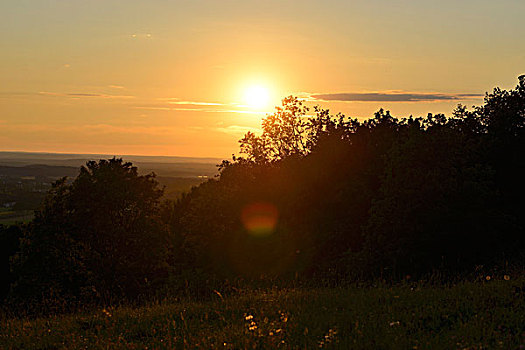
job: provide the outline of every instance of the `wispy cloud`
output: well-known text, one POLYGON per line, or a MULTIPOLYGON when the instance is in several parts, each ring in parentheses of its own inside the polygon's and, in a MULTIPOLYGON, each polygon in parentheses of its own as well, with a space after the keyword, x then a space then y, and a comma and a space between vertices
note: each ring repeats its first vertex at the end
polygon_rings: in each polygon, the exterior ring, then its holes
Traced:
MULTIPOLYGON (((55 125, 17 124, 11 125, 0 120, 0 124, 5 130, 25 133, 44 134, 64 134, 62 133, 93 136, 100 135, 144 135, 161 137, 174 135, 184 130, 179 127, 153 126, 134 126, 105 124, 107 123, 76 125, 55 125)), ((219 125, 215 127, 190 126, 185 128, 186 131, 199 132, 207 131, 225 133, 238 136, 250 131, 257 133, 261 132, 260 128, 236 125, 223 126, 219 125)))
POLYGON ((102 133, 135 134, 163 135, 172 134, 176 131, 176 128, 172 127, 142 126, 119 126, 107 124, 92 124, 82 126, 82 130, 95 134, 102 133))
POLYGON ((136 39, 143 38, 150 39, 154 36, 150 33, 133 33, 128 36, 134 39, 136 39))
POLYGON ((170 135, 176 133, 177 128, 173 127, 149 126, 125 126, 106 124, 102 123, 100 124, 90 124, 75 126, 71 125, 67 126, 45 125, 25 124, 6 125, 6 129, 26 132, 67 132, 69 133, 74 132, 79 134, 84 133, 89 135, 110 134, 134 134, 158 136, 163 135, 170 135))
POLYGON ((166 103, 178 105, 186 105, 205 106, 225 106, 226 104, 219 103, 203 102, 185 101, 170 101, 166 103))
POLYGON ((177 97, 165 97, 157 99, 161 103, 151 103, 147 105, 137 106, 134 108, 149 110, 176 111, 196 112, 213 113, 228 113, 249 114, 258 115, 268 113, 272 111, 266 110, 263 111, 259 110, 253 110, 251 106, 235 103, 214 102, 204 101, 185 100, 177 97))
POLYGON ((185 105, 204 106, 230 106, 235 104, 220 103, 218 102, 195 101, 181 100, 180 98, 170 97, 168 98, 159 98, 156 100, 163 101, 169 104, 180 105, 185 105))
POLYGON ((389 91, 385 92, 338 93, 326 93, 310 94, 306 96, 309 101, 328 101, 351 102, 427 102, 450 101, 472 100, 482 97, 482 94, 470 94, 466 93, 458 94, 436 93, 424 93, 402 92, 394 92, 389 91))
POLYGON ((34 97, 34 93, 24 92, 15 92, 3 91, 5 92, 0 92, 0 98, 4 98, 21 97, 25 97, 33 95, 34 97))
POLYGON ((217 113, 228 113, 251 114, 261 114, 268 113, 265 111, 240 110, 232 109, 215 109, 207 108, 175 107, 153 106, 135 106, 136 109, 147 110, 170 111, 179 111, 194 112, 217 113))
POLYGON ((116 99, 128 99, 135 98, 135 96, 125 95, 114 95, 98 93, 64 93, 54 92, 42 91, 37 93, 40 95, 47 96, 65 97, 80 98, 95 98, 116 99))
POLYGON ((242 135, 250 131, 252 132, 259 133, 261 130, 257 128, 247 127, 248 126, 229 125, 231 126, 223 127, 219 127, 214 130, 225 133, 238 135, 242 135))

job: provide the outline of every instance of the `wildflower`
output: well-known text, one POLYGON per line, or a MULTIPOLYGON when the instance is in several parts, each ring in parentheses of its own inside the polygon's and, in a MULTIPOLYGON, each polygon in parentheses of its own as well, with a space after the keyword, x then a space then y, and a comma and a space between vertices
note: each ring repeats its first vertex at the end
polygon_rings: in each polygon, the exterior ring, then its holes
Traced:
POLYGON ((105 308, 103 308, 102 311, 103 314, 110 318, 112 317, 112 314, 105 308))
POLYGON ((246 315, 245 313, 245 319, 247 323, 248 321, 248 330, 251 331, 255 331, 258 327, 254 319, 253 315, 246 315))
POLYGON ((390 324, 388 324, 392 327, 394 326, 398 326, 400 325, 400 321, 393 321, 395 322, 390 322, 390 324))
POLYGON ((504 275, 504 280, 508 281, 509 279, 510 281, 510 275, 504 275))
POLYGON ((490 281, 491 280, 491 276, 487 275, 485 279, 488 281, 490 281))
POLYGON ((330 343, 336 342, 337 329, 329 329, 328 333, 325 336, 324 334, 324 339, 322 339, 319 343, 319 348, 325 347, 323 346, 330 343))

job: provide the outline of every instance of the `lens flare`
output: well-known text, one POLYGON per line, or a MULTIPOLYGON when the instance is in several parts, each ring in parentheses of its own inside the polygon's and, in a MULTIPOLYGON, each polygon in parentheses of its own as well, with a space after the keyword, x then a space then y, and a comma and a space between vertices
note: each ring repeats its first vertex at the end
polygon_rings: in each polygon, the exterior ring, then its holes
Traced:
POLYGON ((257 203, 252 203, 244 207, 241 214, 241 219, 244 226, 251 235, 259 237, 263 237, 271 235, 274 231, 278 218, 278 210, 273 204, 266 202, 255 202, 257 203))

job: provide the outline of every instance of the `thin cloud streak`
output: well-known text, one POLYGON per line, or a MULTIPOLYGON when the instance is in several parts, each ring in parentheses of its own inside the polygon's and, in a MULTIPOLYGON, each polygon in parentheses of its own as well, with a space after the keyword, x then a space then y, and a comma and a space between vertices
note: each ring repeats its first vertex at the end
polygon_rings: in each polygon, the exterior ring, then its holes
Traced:
POLYGON ((165 127, 151 126, 147 127, 139 126, 122 126, 107 124, 88 124, 76 126, 67 126, 24 124, 19 124, 15 125, 7 125, 5 126, 7 130, 14 130, 26 132, 67 132, 84 133, 89 135, 110 134, 145 134, 155 136, 175 134, 178 130, 178 128, 172 127, 165 127))
POLYGON ((34 96, 34 93, 22 92, 0 92, 0 98, 6 98, 21 97, 34 96))
MULTIPOLYGON (((101 123, 99 124, 87 124, 76 126, 39 125, 31 124, 3 125, 8 131, 21 131, 25 133, 75 133, 93 136, 98 135, 126 135, 131 134, 157 136, 167 136, 174 135, 184 129, 177 127, 153 126, 124 126, 101 123)), ((212 128, 206 128, 195 126, 186 128, 187 131, 199 131, 206 130, 235 135, 243 135, 249 131, 257 133, 261 132, 260 128, 236 125, 231 125, 212 128)), ((2 125, 3 120, 0 120, 0 125, 2 125)))
POLYGON ((37 95, 48 96, 62 97, 83 98, 83 97, 90 98, 95 98, 116 99, 128 99, 135 98, 135 96, 123 95, 112 95, 96 93, 62 93, 42 91, 37 93, 39 94, 37 95))
POLYGON ((251 108, 251 106, 243 104, 237 103, 224 103, 218 102, 196 101, 192 101, 182 100, 179 98, 157 98, 157 100, 162 101, 168 104, 183 105, 207 106, 225 106, 241 108, 251 108))
POLYGON ((226 104, 218 103, 202 102, 184 101, 169 101, 168 104, 182 105, 186 105, 205 106, 226 106, 226 104))
POLYGON ((270 113, 273 111, 269 110, 262 111, 260 110, 256 111, 251 109, 253 107, 237 103, 207 102, 209 101, 190 101, 175 97, 164 97, 155 99, 162 102, 147 106, 137 106, 134 108, 149 110, 176 111, 181 111, 211 113, 226 113, 249 114, 257 115, 270 113), (208 108, 202 108, 204 107, 210 107, 208 108))
POLYGON ((244 110, 222 109, 217 109, 195 108, 190 108, 168 107, 155 107, 141 106, 137 106, 133 108, 144 110, 149 110, 172 111, 183 111, 194 112, 217 113, 227 113, 250 114, 260 114, 269 113, 266 111, 252 111, 244 110))
POLYGON ((472 100, 485 96, 481 94, 465 94, 427 93, 411 93, 389 92, 374 92, 372 93, 337 93, 315 94, 311 94, 306 97, 310 101, 323 101, 346 102, 427 102, 450 101, 472 100))
POLYGON ((157 100, 162 101, 164 101, 169 104, 182 105, 186 105, 205 106, 236 106, 236 104, 226 103, 213 102, 201 101, 193 101, 183 100, 179 98, 175 97, 171 97, 167 98, 157 98, 157 100))

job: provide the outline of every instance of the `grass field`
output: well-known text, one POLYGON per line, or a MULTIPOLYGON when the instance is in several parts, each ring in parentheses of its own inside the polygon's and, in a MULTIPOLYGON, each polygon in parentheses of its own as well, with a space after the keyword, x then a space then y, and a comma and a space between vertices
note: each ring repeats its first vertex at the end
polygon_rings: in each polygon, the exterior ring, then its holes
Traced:
POLYGON ((28 222, 33 219, 34 215, 34 211, 30 210, 15 211, 2 208, 0 211, 0 224, 7 225, 5 226, 28 222))
POLYGON ((521 349, 525 347, 525 278, 506 276, 477 282, 464 282, 451 286, 432 286, 419 283, 406 283, 392 287, 385 285, 362 287, 303 289, 275 289, 264 291, 246 291, 230 296, 217 294, 216 299, 204 302, 178 301, 166 301, 139 308, 123 307, 96 310, 89 312, 35 319, 21 319, 3 316, 0 329, 0 349, 110 348, 151 349, 161 348, 244 349, 298 348, 385 349, 521 349))

